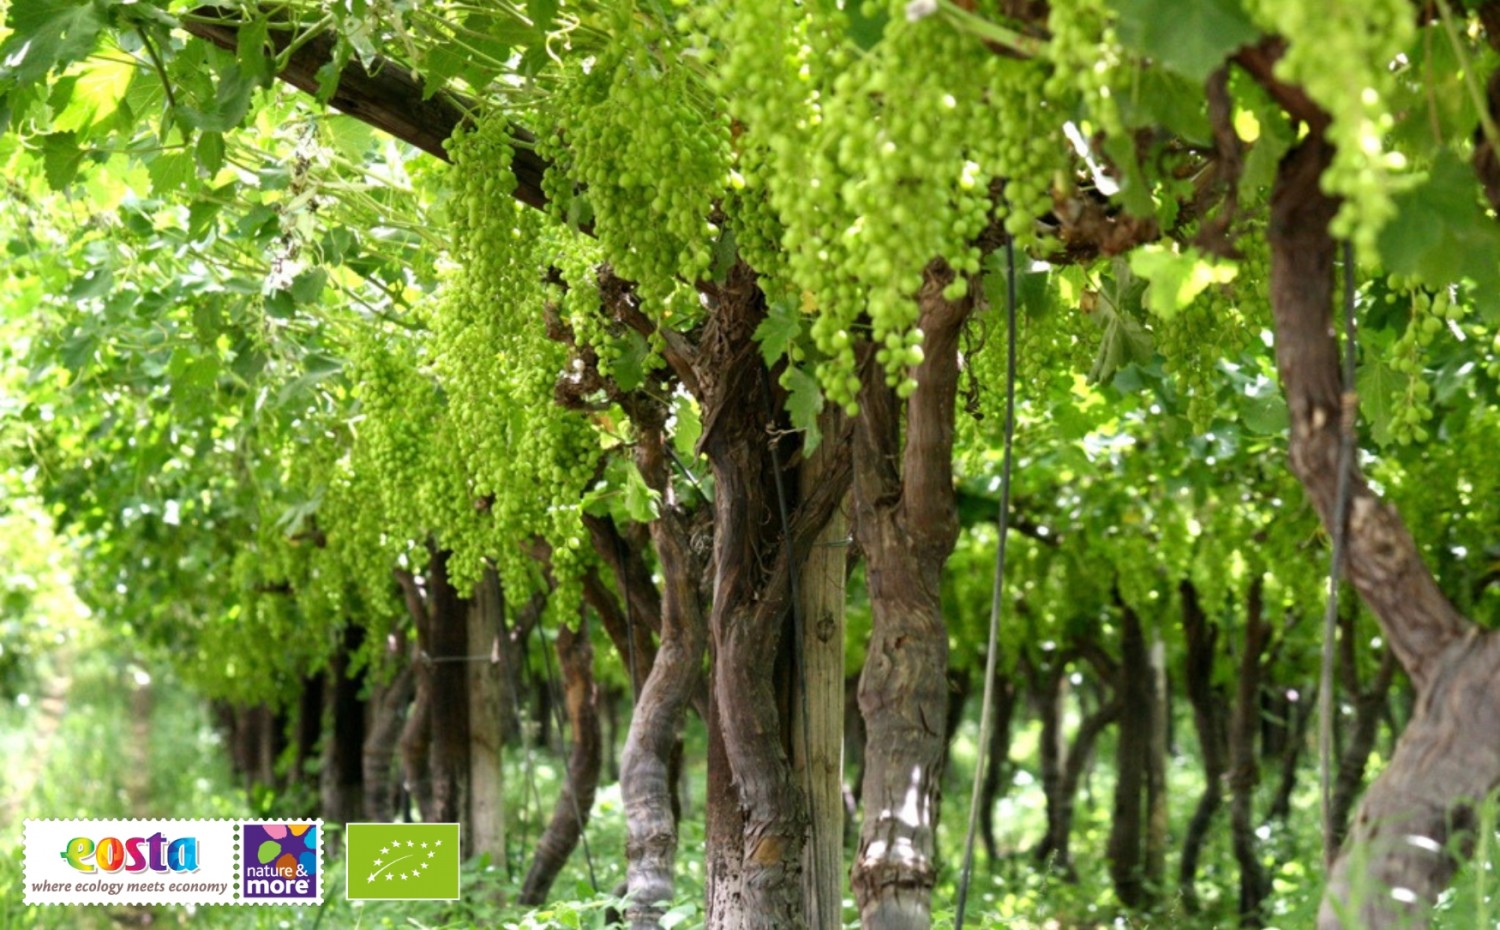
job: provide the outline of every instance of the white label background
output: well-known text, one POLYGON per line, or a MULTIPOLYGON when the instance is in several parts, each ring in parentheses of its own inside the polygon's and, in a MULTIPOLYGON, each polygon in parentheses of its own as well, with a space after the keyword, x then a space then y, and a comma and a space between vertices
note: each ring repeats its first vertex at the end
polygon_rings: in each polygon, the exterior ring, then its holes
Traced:
POLYGON ((238 878, 236 845, 240 820, 29 820, 25 821, 24 900, 28 904, 235 904, 238 878), (124 871, 106 872, 96 866, 93 872, 79 872, 62 855, 71 839, 85 836, 97 844, 107 836, 125 841, 133 837, 150 837, 160 831, 168 841, 191 836, 197 838, 197 870, 189 872, 124 871), (68 890, 36 890, 41 883, 70 886, 68 890), (220 886, 217 891, 203 890, 205 886, 220 886))

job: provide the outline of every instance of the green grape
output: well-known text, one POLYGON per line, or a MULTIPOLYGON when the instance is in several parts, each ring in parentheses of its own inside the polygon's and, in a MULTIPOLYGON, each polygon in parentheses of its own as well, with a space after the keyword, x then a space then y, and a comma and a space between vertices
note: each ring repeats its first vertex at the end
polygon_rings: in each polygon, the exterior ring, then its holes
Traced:
POLYGON ((568 347, 548 337, 544 316, 548 306, 572 329, 580 345, 594 347, 606 369, 621 358, 625 346, 600 315, 597 280, 600 246, 512 199, 510 128, 501 117, 491 117, 450 142, 454 171, 449 175, 456 203, 453 250, 459 269, 446 279, 441 297, 430 309, 436 350, 431 369, 442 395, 431 420, 441 432, 428 446, 440 461, 426 463, 435 478, 417 491, 430 526, 440 528, 439 543, 452 552, 450 570, 456 584, 476 582, 487 564, 495 565, 508 589, 521 596, 540 582, 526 549, 537 538, 551 541, 559 593, 549 603, 549 612, 567 606, 584 568, 581 557, 558 556, 581 531, 579 503, 601 447, 593 425, 581 415, 557 407, 554 387, 570 366, 568 347), (549 266, 558 270, 562 285, 543 277, 549 266))
POLYGON ((1404 377, 1402 385, 1393 392, 1389 399, 1391 412, 1390 427, 1393 440, 1402 445, 1425 441, 1429 436, 1426 425, 1433 417, 1431 386, 1425 380, 1423 360, 1424 351, 1444 329, 1450 302, 1446 289, 1434 296, 1415 286, 1413 282, 1392 276, 1386 280, 1393 291, 1404 292, 1409 303, 1411 315, 1408 325, 1391 349, 1389 366, 1404 377))
POLYGON ((580 197, 586 198, 599 244, 619 275, 634 283, 648 313, 679 326, 691 322, 698 312, 692 285, 710 274, 714 241, 721 231, 709 220, 715 204, 724 196, 730 185, 730 127, 721 110, 689 69, 674 64, 671 31, 630 19, 614 36, 614 41, 586 66, 580 61, 567 64, 561 84, 548 96, 541 116, 555 128, 538 142, 538 151, 552 163, 544 183, 554 215, 566 218, 580 197))
POLYGON ((909 396, 911 354, 899 350, 918 329, 916 295, 933 260, 942 260, 956 273, 944 289, 947 300, 961 300, 980 265, 978 235, 993 222, 1002 221, 1022 246, 1038 246, 1035 218, 1052 207, 1051 187, 1062 149, 1061 116, 1044 101, 1045 64, 997 57, 979 41, 934 18, 910 21, 901 2, 876 3, 889 14, 885 35, 864 52, 851 45, 844 15, 834 7, 722 0, 697 6, 685 20, 717 64, 708 82, 725 100, 735 126, 733 204, 749 214, 734 226, 741 253, 769 282, 767 293, 795 301, 814 316, 808 329, 820 357, 814 369, 829 399, 849 410, 856 408, 856 334, 884 347, 878 357, 887 381, 909 396))
POLYGON ((1324 190, 1342 199, 1342 206, 1330 229, 1336 237, 1351 239, 1362 258, 1373 262, 1377 257, 1376 241, 1381 229, 1396 213, 1393 198, 1407 163, 1399 152, 1387 150, 1385 138, 1395 122, 1389 102, 1397 78, 1394 65, 1415 39, 1416 18, 1406 0, 1332 0, 1312 5, 1295 0, 1248 0, 1246 7, 1261 26, 1288 39, 1288 48, 1275 69, 1278 77, 1305 90, 1332 118, 1325 134, 1336 150, 1321 180, 1324 190))

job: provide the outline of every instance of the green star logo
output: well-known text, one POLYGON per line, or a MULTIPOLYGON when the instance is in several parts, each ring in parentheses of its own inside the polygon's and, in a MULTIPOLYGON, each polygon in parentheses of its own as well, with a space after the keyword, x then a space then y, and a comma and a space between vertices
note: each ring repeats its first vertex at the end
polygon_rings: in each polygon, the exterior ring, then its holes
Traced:
POLYGON ((350 900, 456 900, 460 895, 460 837, 458 824, 356 823, 347 825, 346 839, 347 859, 347 895, 350 900))

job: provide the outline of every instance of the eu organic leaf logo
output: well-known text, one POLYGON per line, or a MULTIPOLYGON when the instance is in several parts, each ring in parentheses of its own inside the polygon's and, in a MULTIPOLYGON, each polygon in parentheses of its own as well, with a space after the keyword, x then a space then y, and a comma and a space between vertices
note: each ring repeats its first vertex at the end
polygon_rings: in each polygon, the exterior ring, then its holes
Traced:
POLYGON ((347 887, 350 900, 452 900, 459 897, 460 836, 458 824, 349 824, 347 833, 348 865, 347 887))

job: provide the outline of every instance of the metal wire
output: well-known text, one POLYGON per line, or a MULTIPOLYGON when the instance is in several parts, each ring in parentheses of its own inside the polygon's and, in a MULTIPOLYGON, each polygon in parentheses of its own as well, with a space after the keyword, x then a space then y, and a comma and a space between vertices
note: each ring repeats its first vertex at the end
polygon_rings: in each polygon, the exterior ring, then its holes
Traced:
POLYGON ((1016 321, 1017 293, 1014 242, 1008 237, 1005 244, 1007 276, 1006 305, 1007 335, 1007 352, 1004 450, 998 518, 998 539, 987 646, 986 664, 977 758, 955 913, 955 930, 962 930, 973 868, 975 836, 977 829, 984 771, 987 762, 997 665, 998 635, 1004 585, 1009 520, 1015 417, 1016 321))

